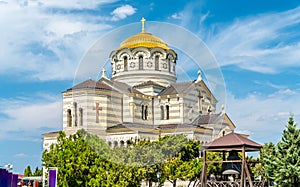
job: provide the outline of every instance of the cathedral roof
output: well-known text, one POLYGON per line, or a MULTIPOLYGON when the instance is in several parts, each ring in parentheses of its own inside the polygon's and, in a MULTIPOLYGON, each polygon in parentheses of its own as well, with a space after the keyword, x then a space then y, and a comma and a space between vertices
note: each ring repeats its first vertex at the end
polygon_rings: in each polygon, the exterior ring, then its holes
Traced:
POLYGON ((199 115, 199 117, 193 122, 199 125, 197 126, 204 126, 210 124, 228 124, 230 129, 232 130, 236 128, 236 127, 232 121, 227 114, 228 113, 224 113, 220 112, 221 113, 214 114, 210 114, 202 115, 204 114, 199 115))
POLYGON ((124 40, 120 45, 118 49, 118 50, 126 48, 135 48, 139 47, 154 48, 170 49, 166 43, 161 39, 149 33, 145 32, 145 21, 146 21, 143 17, 141 21, 142 25, 142 31, 124 40))
POLYGON ((120 45, 118 49, 131 48, 143 47, 150 48, 155 48, 170 49, 166 43, 161 39, 149 33, 145 32, 141 32, 141 33, 136 34, 124 40, 120 45))
POLYGON ((52 132, 41 134, 45 137, 57 137, 59 133, 59 131, 54 131, 56 132, 52 132))
POLYGON ((167 124, 153 125, 149 125, 138 123, 125 122, 107 128, 107 132, 113 131, 117 131, 121 129, 136 130, 136 129, 139 131, 149 131, 151 132, 161 130, 165 130, 188 129, 194 129, 192 130, 199 129, 205 129, 210 131, 212 129, 197 125, 190 123, 192 124, 185 124, 173 123, 167 124))
MULTIPOLYGON (((107 79, 103 79, 104 82, 105 80, 109 85, 115 89, 120 91, 122 93, 136 93, 143 94, 137 90, 129 85, 125 83, 117 81, 115 81, 107 79)), ((102 81, 102 79, 100 79, 99 82, 102 81)))
POLYGON ((207 124, 213 124, 217 123, 221 120, 225 118, 224 117, 222 113, 218 113, 220 114, 213 114, 201 115, 201 116, 198 121, 199 126, 200 125, 207 124))
POLYGON ((193 87, 194 82, 192 81, 188 82, 181 82, 175 83, 171 85, 162 91, 159 95, 167 95, 178 94, 182 94, 187 92, 192 85, 193 87))
POLYGON ((108 85, 98 81, 95 81, 90 79, 88 80, 87 80, 83 82, 78 84, 67 90, 67 91, 79 89, 85 89, 87 88, 94 89, 107 90, 112 91, 113 89, 109 86, 108 85))
POLYGON ((110 80, 106 79, 101 79, 98 81, 96 81, 89 79, 72 87, 72 88, 67 89, 67 91, 84 89, 88 89, 103 90, 119 92, 124 93, 142 93, 137 90, 133 88, 125 83, 110 80))
POLYGON ((107 128, 107 130, 119 129, 124 128, 136 128, 140 129, 143 128, 150 129, 154 129, 154 126, 153 125, 149 125, 137 123, 124 122, 119 124, 118 124, 107 128))
POLYGON ((149 80, 150 81, 147 81, 136 85, 132 87, 134 88, 138 88, 147 86, 152 85, 150 86, 155 86, 163 88, 165 88, 165 87, 153 81, 149 80))

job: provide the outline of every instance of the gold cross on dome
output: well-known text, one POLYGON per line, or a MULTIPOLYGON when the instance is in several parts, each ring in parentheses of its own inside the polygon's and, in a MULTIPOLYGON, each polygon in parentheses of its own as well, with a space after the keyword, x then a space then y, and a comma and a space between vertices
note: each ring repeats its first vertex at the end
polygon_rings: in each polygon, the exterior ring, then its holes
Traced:
POLYGON ((146 32, 145 31, 145 23, 146 19, 144 17, 141 19, 142 25, 142 33, 146 32))

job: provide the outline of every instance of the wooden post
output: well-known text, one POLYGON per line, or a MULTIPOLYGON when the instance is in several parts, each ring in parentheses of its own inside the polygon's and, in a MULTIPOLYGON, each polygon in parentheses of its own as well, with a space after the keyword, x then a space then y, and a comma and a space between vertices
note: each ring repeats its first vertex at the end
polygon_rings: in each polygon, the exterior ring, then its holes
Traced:
POLYGON ((200 183, 201 187, 206 187, 206 150, 203 150, 203 163, 201 176, 200 183))
POLYGON ((243 187, 246 187, 246 184, 244 180, 245 165, 245 148, 243 145, 242 150, 242 164, 241 179, 240 183, 241 185, 239 186, 243 187))
MULTIPOLYGON (((222 169, 223 167, 224 161, 226 161, 226 152, 224 151, 222 151, 222 158, 223 156, 222 161, 222 169)), ((223 174, 222 172, 221 175, 221 179, 225 181, 226 180, 224 175, 223 174)))
POLYGON ((248 181, 249 181, 250 187, 253 187, 253 185, 250 173, 247 166, 247 164, 245 161, 245 170, 248 181))

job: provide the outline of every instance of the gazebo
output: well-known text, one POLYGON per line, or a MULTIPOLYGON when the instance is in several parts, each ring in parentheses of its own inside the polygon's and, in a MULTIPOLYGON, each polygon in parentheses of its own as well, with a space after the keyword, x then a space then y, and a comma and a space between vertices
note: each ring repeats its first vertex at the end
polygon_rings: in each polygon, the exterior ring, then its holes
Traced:
POLYGON ((233 151, 238 152, 242 152, 242 160, 238 160, 222 161, 224 163, 234 162, 235 163, 241 163, 241 170, 240 174, 241 178, 239 186, 244 187, 246 187, 246 179, 247 177, 250 187, 253 187, 253 183, 250 174, 246 161, 245 157, 245 153, 248 152, 255 151, 259 151, 262 146, 262 145, 259 144, 247 138, 246 136, 232 132, 217 139, 209 143, 207 143, 202 146, 203 148, 203 167, 201 177, 201 184, 200 182, 201 187, 206 187, 207 185, 207 180, 206 171, 207 167, 206 154, 207 151, 214 152, 231 152, 233 151))

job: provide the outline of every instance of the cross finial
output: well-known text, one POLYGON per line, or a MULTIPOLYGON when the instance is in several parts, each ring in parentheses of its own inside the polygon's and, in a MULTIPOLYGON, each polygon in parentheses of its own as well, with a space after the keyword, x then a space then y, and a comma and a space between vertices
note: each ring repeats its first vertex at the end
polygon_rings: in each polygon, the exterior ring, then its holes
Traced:
POLYGON ((145 22, 146 20, 143 16, 141 20, 142 24, 142 33, 146 32, 145 31, 145 22))
POLYGON ((198 72, 198 77, 196 81, 199 82, 202 80, 202 77, 200 69, 198 72))
POLYGON ((222 107, 221 105, 222 113, 225 113, 225 105, 222 105, 222 107))
POLYGON ((104 67, 102 70, 102 76, 103 78, 107 78, 106 73, 106 71, 104 67))

